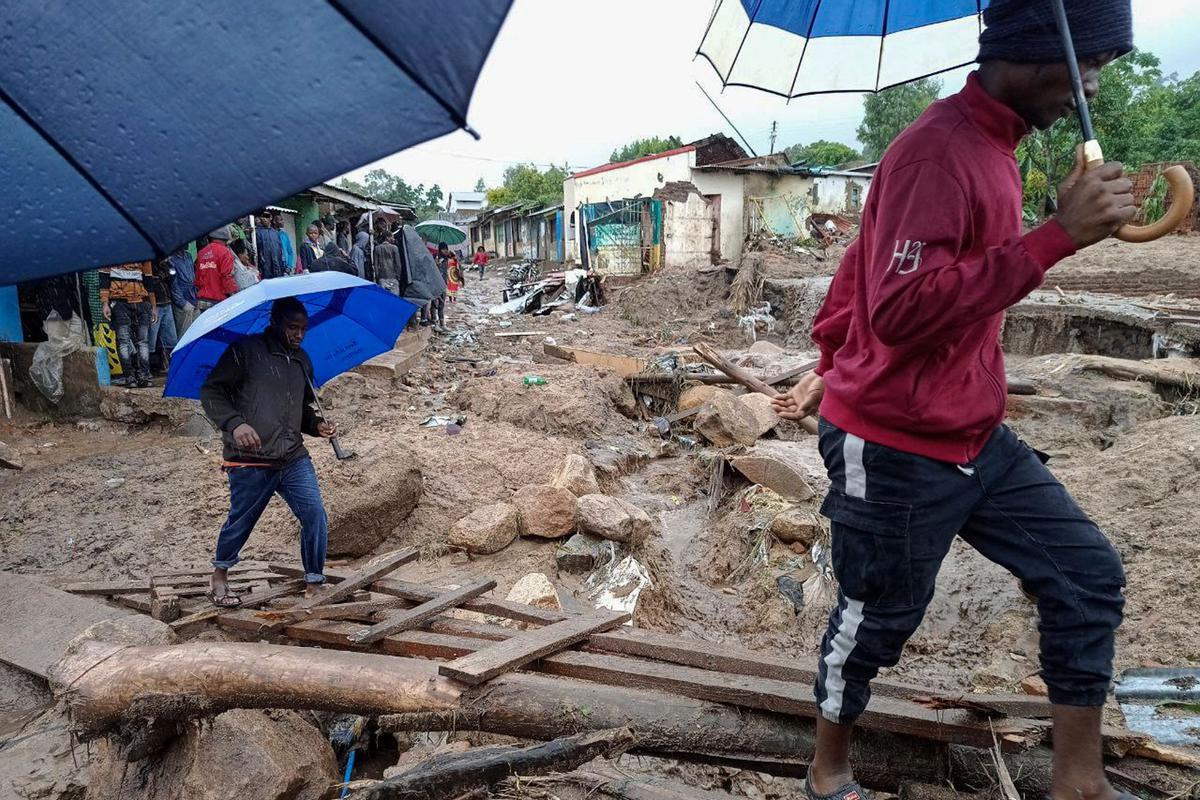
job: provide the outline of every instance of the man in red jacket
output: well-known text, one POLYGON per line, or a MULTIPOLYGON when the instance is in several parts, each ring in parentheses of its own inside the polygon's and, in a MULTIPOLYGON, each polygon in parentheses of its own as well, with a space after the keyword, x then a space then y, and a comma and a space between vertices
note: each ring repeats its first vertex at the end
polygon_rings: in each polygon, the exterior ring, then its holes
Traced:
POLYGON ((229 226, 223 226, 209 233, 209 243, 197 253, 195 264, 195 284, 199 310, 203 311, 237 292, 238 288, 234 275, 235 257, 227 244, 231 237, 229 226))
MULTIPOLYGON (((775 402, 782 416, 795 419, 820 410, 820 449, 832 483, 821 512, 831 519, 833 565, 840 591, 822 646, 816 695, 820 708, 815 755, 808 773, 807 794, 819 800, 859 800, 848 757, 852 725, 866 707, 878 668, 895 665, 932 599, 937 572, 956 535, 1014 574, 1038 601, 1042 672, 1053 708, 1055 758, 1051 794, 1057 800, 1112 800, 1118 796, 1105 778, 1101 757, 1101 711, 1111 679, 1114 631, 1122 619, 1124 574, 1117 552, 1044 465, 1046 457, 1023 443, 1002 422, 1006 403, 1005 370, 999 336, 1005 310, 1036 289, 1056 262, 1111 235, 1136 213, 1130 183, 1115 162, 1087 172, 1078 164, 1060 189, 1057 216, 1027 234, 1022 231, 1022 187, 1013 150, 1031 128, 1046 128, 1074 111, 1071 84, 1047 0, 993 0, 985 15, 978 69, 961 92, 935 103, 890 146, 875 174, 858 238, 847 251, 812 330, 822 356, 814 374, 775 402)), ((1130 0, 1067 0, 1087 96, 1094 96, 1101 67, 1132 48, 1130 0)))

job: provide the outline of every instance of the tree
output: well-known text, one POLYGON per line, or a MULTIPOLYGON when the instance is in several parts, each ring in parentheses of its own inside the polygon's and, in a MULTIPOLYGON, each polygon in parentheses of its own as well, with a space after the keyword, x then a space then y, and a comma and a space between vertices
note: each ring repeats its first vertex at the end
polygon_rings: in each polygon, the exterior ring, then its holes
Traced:
POLYGON ((841 143, 824 140, 819 140, 807 145, 797 144, 787 148, 785 152, 789 159, 793 163, 802 161, 811 166, 834 166, 861 159, 861 153, 849 146, 841 143))
POLYGON ((520 164, 507 167, 504 173, 503 186, 487 190, 488 205, 493 207, 512 204, 519 201, 528 202, 538 202, 548 206, 555 205, 562 202, 563 192, 563 182, 567 176, 566 169, 552 166, 543 171, 533 164, 520 164))
POLYGON ((681 147, 683 141, 677 136, 668 136, 664 137, 654 137, 636 140, 614 150, 610 157, 610 163, 618 163, 631 160, 681 147))
POLYGON ((893 140, 925 110, 939 95, 942 85, 938 79, 926 78, 864 96, 864 118, 857 130, 857 138, 863 145, 863 156, 872 161, 878 160, 893 140))
POLYGON ((486 183, 481 176, 477 181, 475 185, 474 191, 482 193, 487 191, 486 183))
POLYGON ((411 206, 419 217, 427 217, 440 210, 444 201, 444 191, 436 184, 427 190, 422 183, 414 187, 408 183, 404 179, 381 168, 376 168, 368 172, 360 183, 343 177, 339 185, 356 193, 367 196, 382 203, 405 204, 411 206))

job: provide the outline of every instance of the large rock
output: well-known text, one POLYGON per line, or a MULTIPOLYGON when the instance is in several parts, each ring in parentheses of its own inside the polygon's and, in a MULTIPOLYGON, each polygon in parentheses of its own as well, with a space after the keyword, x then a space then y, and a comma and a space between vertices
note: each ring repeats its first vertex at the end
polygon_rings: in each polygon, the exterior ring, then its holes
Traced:
POLYGON ((637 546, 642 543, 653 530, 653 521, 643 510, 623 500, 600 494, 592 494, 580 498, 578 504, 579 528, 585 533, 606 539, 637 546))
POLYGON ((809 548, 822 532, 822 526, 818 519, 810 512, 802 511, 798 509, 788 509, 777 515, 770 524, 769 529, 772 535, 785 544, 799 543, 809 548))
POLYGON ((718 386, 701 384, 684 389, 680 396, 677 408, 679 412, 687 411, 707 404, 714 394, 721 389, 718 386))
POLYGON ((749 348, 748 352, 754 354, 769 355, 767 356, 782 355, 785 351, 783 348, 767 340, 758 340, 749 348))
POLYGON ((577 497, 600 492, 599 486, 594 468, 586 458, 576 454, 568 454, 556 471, 551 481, 552 486, 568 490, 577 497))
POLYGON ((241 709, 224 712, 205 725, 193 725, 165 751, 141 762, 126 763, 111 743, 101 743, 92 759, 88 793, 88 800, 179 800, 321 800, 338 777, 334 752, 319 730, 294 711, 268 712, 241 709))
POLYGON ((498 552, 509 545, 519 534, 519 515, 516 507, 507 503, 499 503, 479 508, 457 521, 451 528, 449 534, 449 543, 453 546, 462 548, 473 554, 490 554, 498 552))
POLYGON ((771 405, 771 397, 755 392, 739 396, 736 401, 749 411, 754 420, 756 440, 772 430, 781 423, 781 418, 775 413, 771 405))
POLYGON ((571 534, 576 528, 576 496, 566 489, 547 485, 534 484, 523 487, 513 495, 512 504, 519 510, 520 528, 523 535, 547 538, 559 538, 571 534))
POLYGON ((562 610, 562 606, 556 589, 548 577, 541 573, 529 573, 516 582, 506 597, 507 601, 529 605, 548 610, 562 610))
POLYGON ((3 442, 0 442, 0 468, 19 470, 23 469, 23 460, 17 449, 3 442))
MULTIPOLYGON (((329 520, 328 551, 329 556, 359 557, 375 552, 399 525, 403 523, 419 502, 423 492, 422 475, 415 455, 386 436, 375 439, 357 436, 350 430, 340 436, 345 450, 357 451, 356 458, 337 462, 327 442, 310 439, 305 442, 312 457, 329 520)), ((283 502, 272 502, 259 525, 259 530, 272 529, 299 532, 299 524, 283 502)), ((353 423, 340 418, 339 424, 353 423)))
POLYGON ((770 489, 790 501, 804 501, 813 497, 816 493, 804 475, 790 463, 774 456, 752 454, 731 458, 730 464, 752 482, 770 489))
POLYGON ((585 533, 576 533, 557 548, 555 556, 557 569, 561 573, 579 574, 591 571, 611 558, 613 546, 600 537, 585 533))
POLYGON ((738 444, 752 447, 759 437, 760 422, 751 408, 739 401, 737 396, 728 390, 717 389, 710 398, 707 406, 698 413, 695 419, 695 429, 716 447, 727 447, 738 444))

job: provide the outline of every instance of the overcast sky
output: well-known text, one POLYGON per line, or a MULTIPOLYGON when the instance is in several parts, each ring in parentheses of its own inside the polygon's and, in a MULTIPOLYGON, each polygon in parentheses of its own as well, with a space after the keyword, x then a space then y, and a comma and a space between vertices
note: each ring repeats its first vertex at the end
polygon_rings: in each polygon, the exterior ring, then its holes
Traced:
MULTIPOLYGON (((482 137, 481 142, 460 131, 399 153, 351 174, 358 177, 370 167, 383 166, 411 183, 438 184, 445 190, 471 190, 481 176, 489 186, 499 185, 505 166, 518 162, 569 164, 574 171, 606 162, 613 149, 635 138, 675 134, 688 141, 719 131, 734 135, 696 85, 699 80, 760 154, 767 152, 772 120, 778 123, 777 148, 825 138, 857 145, 854 132, 861 118, 862 94, 805 97, 790 101, 752 90, 722 87, 709 64, 692 58, 713 6, 711 0, 516 0, 477 84, 468 119, 482 137)), ((1185 76, 1200 70, 1200 49, 1195 46, 1200 29, 1192 0, 1133 0, 1136 44, 1162 58, 1164 72, 1185 76)), ((946 94, 962 86, 966 69, 944 75, 946 94)))

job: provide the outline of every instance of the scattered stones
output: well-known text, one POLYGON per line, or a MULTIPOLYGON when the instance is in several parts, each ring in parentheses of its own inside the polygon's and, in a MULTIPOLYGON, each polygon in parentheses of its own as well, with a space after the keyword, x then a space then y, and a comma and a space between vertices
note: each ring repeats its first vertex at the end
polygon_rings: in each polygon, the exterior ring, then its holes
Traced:
POLYGON ((499 503, 478 508, 456 522, 451 528, 449 534, 449 545, 462 548, 470 553, 480 555, 496 553, 508 546, 518 536, 520 529, 518 509, 510 503, 499 503))
POLYGON ((576 533, 556 549, 556 562, 558 571, 574 574, 590 572, 611 556, 611 545, 607 545, 604 539, 587 533, 576 533))
POLYGON ((579 498, 578 505, 579 526, 582 532, 606 539, 636 546, 644 541, 653 530, 653 521, 643 510, 623 500, 599 494, 592 494, 579 498))
POLYGON ((523 535, 547 538, 560 538, 570 534, 576 529, 576 496, 566 489, 547 485, 534 484, 523 487, 514 494, 512 502, 519 512, 520 530, 523 535))
POLYGON ((19 470, 23 469, 23 460, 15 448, 3 442, 0 442, 0 468, 19 470))
POLYGON ((562 605, 554 585, 544 573, 529 573, 515 583, 505 599, 511 602, 522 603, 548 610, 562 610, 562 605))
POLYGON ((599 486, 594 468, 586 458, 576 454, 568 454, 560 465, 551 481, 552 486, 568 490, 577 497, 600 492, 599 486))
POLYGON ((788 509, 776 516, 772 521, 769 528, 770 532, 781 542, 785 544, 801 544, 806 551, 822 533, 822 527, 819 521, 813 514, 797 509, 788 509))
POLYGON ((747 406, 737 401, 738 397, 728 390, 717 389, 710 398, 707 406, 698 413, 695 419, 695 429, 716 447, 728 447, 738 443, 752 447, 759 437, 758 431, 760 423, 754 412, 747 406))

